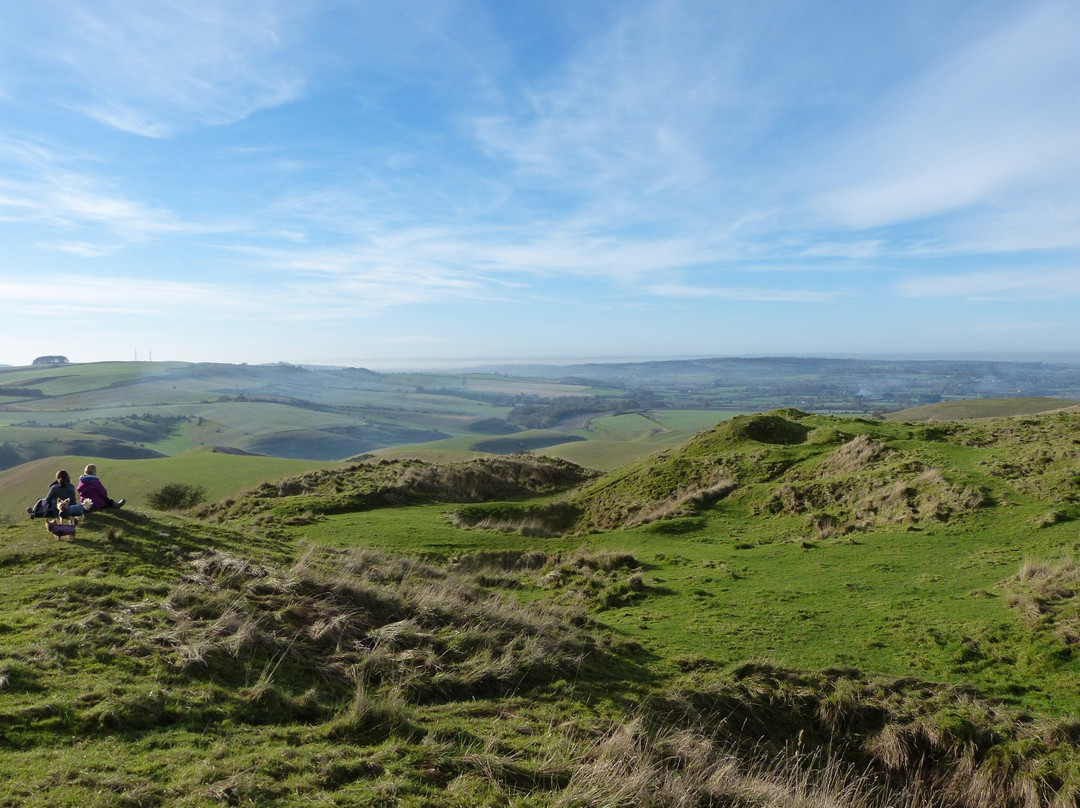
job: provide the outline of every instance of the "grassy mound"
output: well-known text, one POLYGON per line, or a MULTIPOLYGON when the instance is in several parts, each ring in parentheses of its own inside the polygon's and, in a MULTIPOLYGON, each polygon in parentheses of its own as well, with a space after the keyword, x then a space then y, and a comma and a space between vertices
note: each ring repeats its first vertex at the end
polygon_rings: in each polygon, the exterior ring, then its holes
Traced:
POLYGON ((894 424, 783 411, 707 431, 685 446, 598 479, 570 464, 514 456, 464 464, 368 463, 299 474, 206 509, 206 519, 125 509, 90 516, 70 541, 57 542, 35 521, 0 528, 0 804, 31 806, 377 805, 662 806, 690 805, 951 808, 1066 806, 1080 801, 1080 728, 1075 720, 1080 573, 1073 557, 1080 503, 1080 413, 957 424, 894 424), (582 525, 604 497, 616 509, 618 533, 532 542, 524 523, 582 525), (859 541, 788 542, 784 531, 826 516, 858 521, 859 541), (627 527, 667 502, 694 516, 627 527), (456 531, 439 502, 469 501, 454 518, 486 533, 456 531), (375 550, 387 536, 407 553, 375 550))
MULTIPOLYGON (((660 676, 640 647, 616 641, 589 613, 663 595, 641 584, 640 560, 626 553, 471 552, 440 563, 360 549, 300 548, 187 520, 126 513, 80 527, 77 541, 58 544, 29 526, 8 529, 0 560, 10 585, 0 612, 0 802, 19 805, 156 806, 342 804, 583 806, 784 805, 843 808, 964 808, 1069 805, 1080 796, 1080 732, 1075 721, 1038 718, 967 688, 916 679, 872 676, 850 668, 803 672, 756 660, 721 671, 690 662, 681 674, 660 676)), ((1049 575, 1031 566, 1016 581, 1076 575, 1064 569, 1049 575)))
POLYGON ((811 415, 790 409, 764 415, 736 417, 694 437, 682 446, 612 472, 584 486, 570 501, 582 512, 576 531, 617 529, 692 514, 725 499, 747 513, 802 516, 820 538, 875 528, 954 522, 995 501, 1012 501, 1036 497, 1048 503, 1069 505, 1080 500, 1080 413, 1064 412, 1041 416, 921 426, 811 415))
POLYGON ((910 422, 935 420, 942 421, 1029 415, 1047 413, 1080 406, 1080 402, 1072 399, 1041 397, 1016 397, 1014 398, 968 399, 922 405, 890 413, 885 417, 889 420, 910 422))
POLYGON ((338 469, 315 471, 263 485, 222 502, 204 506, 196 511, 199 517, 214 520, 247 518, 273 510, 286 518, 296 518, 298 514, 319 514, 361 511, 373 508, 430 502, 479 502, 555 493, 575 487, 595 474, 567 461, 521 455, 439 464, 416 460, 383 460, 376 463, 355 464, 338 469))

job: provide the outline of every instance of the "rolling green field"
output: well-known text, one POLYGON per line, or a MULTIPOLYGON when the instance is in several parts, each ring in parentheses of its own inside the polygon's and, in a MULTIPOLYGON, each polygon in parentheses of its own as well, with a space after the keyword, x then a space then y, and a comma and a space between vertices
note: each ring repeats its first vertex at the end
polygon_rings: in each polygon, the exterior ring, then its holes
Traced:
POLYGON ((327 466, 320 462, 268 457, 226 454, 203 446, 173 457, 158 459, 102 461, 94 457, 63 456, 33 461, 0 473, 0 525, 25 519, 27 506, 45 495, 58 469, 66 469, 75 480, 88 463, 94 462, 113 499, 125 497, 132 508, 146 508, 148 493, 170 482, 201 486, 209 500, 221 499, 263 482, 327 466))
MULTIPOLYGON (((699 424, 695 413, 608 415, 583 423, 603 443, 642 443, 653 451, 599 474, 550 457, 377 458, 328 465, 203 451, 101 466, 107 483, 137 492, 127 509, 88 516, 73 539, 58 542, 37 523, 22 519, 0 529, 0 805, 536 805, 1066 806, 1080 800, 1080 663, 1072 653, 1080 637, 1080 413, 1064 412, 948 422, 884 421, 781 410, 762 415, 733 415, 677 443, 670 435, 699 424), (138 500, 167 478, 205 486, 211 501, 181 513, 156 512, 138 500)), ((8 513, 27 495, 5 483, 0 502, 8 513)), ((47 481, 54 458, 39 466, 47 481)))
POLYGON ((447 456, 452 451, 460 458, 566 445, 566 456, 598 468, 611 468, 663 445, 674 445, 724 416, 723 411, 667 409, 663 395, 651 399, 660 409, 643 409, 632 392, 611 385, 531 379, 481 373, 383 375, 355 368, 305 368, 289 365, 264 366, 120 362, 52 367, 0 368, 0 472, 39 459, 69 456, 125 461, 176 456, 201 447, 219 447, 267 456, 330 462, 384 449, 391 455, 447 456), (618 415, 625 408, 637 410, 638 414, 618 415))
POLYGON ((885 416, 891 420, 955 420, 1036 414, 1063 409, 1080 407, 1080 402, 1073 399, 1019 397, 1015 398, 984 400, 957 400, 919 406, 885 416))

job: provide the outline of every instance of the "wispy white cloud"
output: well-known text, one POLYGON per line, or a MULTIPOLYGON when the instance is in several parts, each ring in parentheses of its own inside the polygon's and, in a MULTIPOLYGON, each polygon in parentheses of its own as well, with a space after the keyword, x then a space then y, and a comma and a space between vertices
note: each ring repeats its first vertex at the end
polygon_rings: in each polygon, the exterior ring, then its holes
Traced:
POLYGON ((251 287, 245 284, 194 282, 102 274, 90 276, 58 274, 49 278, 49 287, 59 291, 55 295, 42 294, 42 279, 0 278, 0 312, 17 304, 19 316, 78 314, 92 313, 96 316, 134 316, 152 319, 158 317, 192 320, 249 321, 253 318, 269 321, 296 321, 320 319, 335 310, 335 301, 319 294, 319 290, 298 288, 285 291, 279 288, 251 287))
POLYGON ((618 198, 623 211, 635 209, 640 197, 679 192, 700 184, 715 168, 715 155, 705 154, 702 139, 705 134, 713 143, 731 138, 733 129, 711 129, 722 106, 741 104, 743 90, 724 68, 737 58, 716 12, 677 1, 634 4, 612 29, 588 41, 553 73, 537 78, 530 87, 508 87, 501 106, 474 118, 475 136, 494 157, 506 160, 525 182, 581 194, 608 194, 607 207, 618 198))
POLYGON ((707 287, 670 283, 650 285, 649 291, 656 296, 694 299, 707 298, 714 298, 732 301, 786 303, 831 303, 843 297, 844 293, 840 291, 826 290, 791 289, 748 287, 707 287))
POLYGON ((216 232, 229 228, 229 224, 202 225, 186 221, 165 207, 149 204, 128 195, 102 174, 90 170, 84 157, 36 143, 0 138, 0 220, 15 223, 34 223, 47 226, 58 236, 40 241, 55 248, 66 249, 63 245, 80 245, 79 249, 67 249, 84 255, 110 253, 126 243, 139 242, 165 234, 187 234, 216 232))
POLYGON ((43 243, 39 245, 45 248, 77 255, 94 258, 107 256, 113 253, 117 248, 113 246, 84 242, 58 242, 56 243, 43 243))
POLYGON ((41 76, 19 76, 32 90, 39 79, 68 90, 53 94, 53 100, 79 110, 105 124, 135 134, 161 138, 197 125, 219 125, 239 120, 256 111, 294 100, 305 87, 305 74, 295 62, 285 58, 289 33, 288 3, 243 1, 221 3, 214 0, 134 4, 120 0, 94 0, 74 4, 56 0, 37 2, 35 42, 21 43, 25 69, 41 71, 41 76))
POLYGON ((1054 0, 1033 6, 1019 6, 1003 26, 969 44, 948 60, 932 66, 902 90, 885 98, 882 109, 840 142, 836 156, 822 166, 822 185, 831 189, 817 197, 816 208, 827 220, 856 229, 895 225, 961 211, 976 212, 1004 204, 1003 199, 1054 197, 1065 175, 1071 187, 1080 175, 1080 156, 1075 147, 1080 131, 1080 7, 1070 1, 1054 0))
POLYGON ((1033 267, 1024 269, 1015 269, 943 275, 920 275, 902 280, 897 285, 897 291, 904 296, 918 298, 947 298, 951 297, 975 300, 1059 299, 1063 297, 1080 296, 1080 269, 1045 269, 1033 267))
POLYGON ((716 261, 723 257, 723 248, 706 240, 686 238, 633 239, 562 229, 555 225, 541 236, 522 227, 425 227, 391 229, 372 226, 364 236, 332 248, 306 244, 284 247, 243 246, 230 248, 254 259, 260 266, 286 277, 290 275, 329 279, 349 279, 387 290, 387 297, 398 298, 404 288, 415 290, 406 296, 428 300, 442 295, 458 299, 481 299, 494 294, 507 294, 515 288, 525 293, 530 283, 541 280, 601 279, 639 287, 655 276, 716 261))

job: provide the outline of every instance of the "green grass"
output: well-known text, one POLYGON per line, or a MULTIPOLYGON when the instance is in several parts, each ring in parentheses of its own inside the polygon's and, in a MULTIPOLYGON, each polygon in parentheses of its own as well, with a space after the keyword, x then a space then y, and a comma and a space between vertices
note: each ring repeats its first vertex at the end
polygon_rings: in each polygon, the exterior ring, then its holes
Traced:
MULTIPOLYGON (((1080 709, 1080 697, 1067 683, 1079 673, 1076 662, 1060 658, 1060 648, 1042 649, 1008 607, 1006 579, 1017 573, 1026 558, 1057 558, 1071 553, 1080 536, 1072 523, 1041 530, 1028 525, 1037 508, 1028 507, 1004 525, 994 517, 958 530, 880 532, 838 541, 811 543, 796 538, 805 527, 797 521, 755 529, 739 517, 711 514, 589 537, 584 545, 593 551, 628 552, 643 563, 647 598, 629 606, 602 612, 600 622, 641 645, 671 668, 695 659, 721 669, 746 659, 765 658, 800 670, 851 667, 900 677, 912 676, 954 684, 976 684, 982 692, 1063 718, 1080 709), (985 657, 1014 660, 1011 665, 971 665, 962 660, 965 640, 977 640, 985 657)), ((583 545, 581 538, 537 539, 453 528, 446 518, 447 505, 330 516, 289 533, 313 544, 347 548, 357 542, 391 552, 432 554, 448 559, 467 552, 539 550, 548 554, 570 554, 583 545)))
MULTIPOLYGON (((1080 538, 1080 414, 1061 414, 945 424, 888 423, 783 412, 734 419, 567 492, 557 490, 578 472, 557 464, 513 458, 444 466, 376 461, 315 472, 310 465, 237 499, 240 478, 285 476, 286 462, 202 451, 163 460, 98 462, 111 491, 122 483, 137 493, 170 474, 234 501, 204 510, 206 519, 150 512, 138 506, 88 517, 73 540, 56 542, 37 522, 0 527, 0 804, 39 805, 598 805, 984 806, 1072 805, 1080 796, 1077 591, 1080 538), (462 508, 506 515, 570 500, 591 520, 553 539, 454 526, 462 508), (539 496, 470 505, 478 492, 525 480, 539 496), (622 519, 640 503, 678 504, 650 520, 622 519), (595 528, 601 503, 612 512, 611 530, 595 528), (729 481, 713 497, 694 494, 720 478, 729 481), (970 489, 980 496, 956 501, 953 493, 970 489)), ((619 416, 602 425, 651 443, 636 416, 619 416)))
POLYGON ((144 460, 103 460, 99 458, 68 456, 39 460, 0 473, 0 522, 26 519, 26 507, 47 493, 49 485, 58 469, 65 468, 75 480, 89 462, 97 463, 100 476, 114 499, 126 498, 131 508, 147 508, 147 496, 149 492, 167 483, 185 483, 201 485, 206 489, 208 499, 215 500, 236 494, 265 480, 271 480, 323 467, 327 464, 312 461, 215 453, 207 446, 175 457, 144 460))
POLYGON ((925 405, 890 413, 886 416, 888 420, 902 421, 954 420, 1028 415, 1049 412, 1065 408, 1080 406, 1080 401, 1069 399, 1034 397, 1023 398, 975 399, 957 400, 925 405))
MULTIPOLYGON (((260 454, 333 462, 367 452, 395 448, 398 456, 436 452, 447 458, 447 451, 511 451, 515 441, 472 447, 496 436, 475 433, 474 424, 506 419, 517 404, 584 397, 600 409, 617 407, 628 391, 584 384, 519 378, 490 374, 377 374, 355 369, 306 369, 286 365, 257 367, 211 364, 115 362, 68 366, 0 369, 0 388, 37 392, 35 396, 0 396, 0 470, 44 457, 83 455, 114 459, 176 455, 200 446, 226 446, 260 454)), ((674 411, 594 419, 600 430, 574 431, 571 424, 542 432, 549 447, 583 439, 601 443, 595 450, 574 449, 567 455, 606 469, 647 452, 646 445, 618 451, 611 442, 675 444, 704 424, 714 423, 720 413, 674 411)), ((540 440, 540 432, 507 425, 518 441, 540 440)))
POLYGON ((647 456, 659 450, 663 444, 616 440, 610 441, 591 439, 583 442, 569 443, 545 448, 542 452, 545 456, 557 457, 586 467, 604 471, 611 471, 647 456))

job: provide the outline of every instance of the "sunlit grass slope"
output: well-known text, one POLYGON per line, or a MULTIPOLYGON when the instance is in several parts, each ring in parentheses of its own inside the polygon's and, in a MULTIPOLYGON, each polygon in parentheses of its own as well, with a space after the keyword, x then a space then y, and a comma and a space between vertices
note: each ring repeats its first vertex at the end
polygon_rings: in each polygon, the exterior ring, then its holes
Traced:
POLYGON ((373 455, 388 459, 415 458, 437 462, 464 460, 491 454, 495 451, 530 451, 534 454, 560 458, 588 468, 609 471, 668 447, 678 446, 699 431, 737 413, 718 411, 648 410, 643 412, 598 415, 587 419, 584 427, 563 433, 547 430, 519 430, 501 438, 462 436, 419 444, 392 447, 373 451, 373 455))
MULTIPOLYGON (((614 416, 641 423, 631 428, 607 429, 604 415, 590 420, 587 429, 574 430, 590 413, 617 411, 629 394, 626 390, 576 381, 548 381, 480 373, 383 375, 357 368, 308 368, 289 365, 252 366, 203 363, 112 362, 81 365, 0 369, 0 470, 42 458, 75 455, 128 459, 175 455, 199 446, 225 446, 275 456, 334 461, 385 448, 408 446, 419 452, 464 449, 469 452, 504 453, 583 441, 637 441, 641 432, 669 445, 700 427, 702 416, 686 411, 614 416), (529 404, 520 414, 521 424, 505 421, 518 404, 529 404), (557 414, 546 420, 536 414, 550 401, 557 414)), ((643 452, 616 454, 598 446, 597 462, 604 467, 643 452)))
MULTIPOLYGON (((1070 653, 1018 619, 1008 602, 1014 577, 1027 558, 1060 558, 1072 553, 1080 535, 1080 413, 1004 419, 970 424, 897 424, 817 416, 791 410, 727 420, 681 446, 605 474, 554 500, 471 505, 417 508, 325 513, 313 500, 303 524, 288 526, 288 519, 306 507, 303 495, 253 500, 229 517, 276 524, 311 543, 348 544, 352 539, 397 552, 430 552, 451 555, 462 549, 538 550, 553 556, 580 546, 633 554, 644 566, 645 598, 632 597, 603 617, 667 659, 686 658, 719 665, 761 656, 797 666, 849 665, 896 675, 918 675, 955 683, 975 680, 990 693, 1061 713, 1080 707, 1080 697, 1063 685, 1077 673, 1070 653), (460 533, 444 520, 488 527, 460 533)), ((404 470, 386 465, 391 481, 403 479, 404 470)), ((318 486, 299 477, 290 491, 318 486)))
POLYGON ((182 516, 131 508, 89 517, 72 540, 57 542, 35 521, 0 528, 0 805, 128 805, 682 806, 686 805, 949 808, 1068 806, 1080 800, 1078 606, 1080 413, 927 424, 829 418, 787 410, 727 420, 686 442, 598 477, 561 461, 521 456, 458 463, 378 460, 304 471, 260 484, 182 516), (566 521, 558 531, 539 530, 556 514, 566 521))
POLYGON ((954 420, 1038 414, 1064 409, 1080 407, 1080 401, 1069 399, 1037 397, 1020 397, 1018 398, 968 399, 929 404, 889 413, 886 418, 892 421, 954 420))
POLYGON ((216 452, 208 446, 173 457, 145 460, 107 460, 85 456, 65 456, 34 461, 0 473, 0 521, 26 519, 26 507, 46 494, 57 470, 64 468, 75 480, 89 462, 97 464, 99 474, 114 499, 126 498, 132 508, 146 508, 147 494, 170 482, 201 486, 205 491, 207 499, 214 500, 230 496, 266 480, 274 480, 326 465, 318 462, 216 452))

